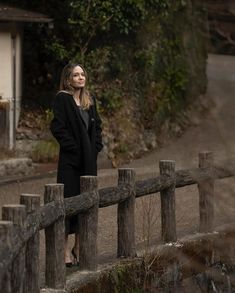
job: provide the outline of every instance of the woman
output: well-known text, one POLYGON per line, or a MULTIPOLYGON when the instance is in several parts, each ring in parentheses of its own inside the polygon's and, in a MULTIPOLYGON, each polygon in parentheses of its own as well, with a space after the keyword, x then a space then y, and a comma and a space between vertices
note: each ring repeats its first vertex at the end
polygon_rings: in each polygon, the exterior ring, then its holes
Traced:
MULTIPOLYGON (((57 182, 64 184, 64 197, 77 196, 80 192, 80 176, 85 175, 97 175, 97 154, 102 150, 101 121, 97 112, 95 100, 90 94, 86 88, 87 75, 85 70, 81 64, 69 64, 64 67, 61 75, 60 90, 56 96, 53 109, 54 117, 51 123, 51 131, 53 135, 57 140, 60 146, 59 158, 58 165, 57 182)), ((68 235, 75 232, 75 243, 72 252, 76 263, 79 250, 78 221, 76 216, 65 219, 65 262, 67 267, 72 266, 72 262, 68 245, 68 235)))

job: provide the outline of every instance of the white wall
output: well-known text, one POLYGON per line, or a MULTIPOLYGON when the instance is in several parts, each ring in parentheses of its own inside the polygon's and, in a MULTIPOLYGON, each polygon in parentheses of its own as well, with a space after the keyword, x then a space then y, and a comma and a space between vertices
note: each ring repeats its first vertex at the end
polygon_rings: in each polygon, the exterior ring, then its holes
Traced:
POLYGON ((10 123, 10 143, 9 147, 12 149, 14 146, 14 130, 18 123, 20 114, 20 110, 22 91, 22 39, 20 31, 15 26, 11 25, 7 26, 7 25, 0 24, 0 64, 1 68, 0 73, 0 96, 11 101, 10 104, 9 125, 10 123), (15 68, 15 80, 16 116, 16 124, 14 128, 14 106, 13 93, 14 95, 13 86, 13 82, 14 78, 13 73, 13 57, 14 53, 13 48, 13 35, 15 39, 15 55, 16 59, 15 68))
POLYGON ((12 65, 11 38, 11 34, 8 32, 0 32, 0 63, 1 67, 0 74, 0 95, 4 94, 3 95, 3 97, 8 99, 12 98, 12 65))
POLYGON ((2 69, 0 72, 0 95, 5 99, 10 100, 9 127, 9 137, 8 141, 9 143, 9 147, 11 150, 14 146, 14 137, 13 116, 13 109, 14 111, 12 97, 13 97, 12 76, 12 45, 11 34, 8 32, 0 32, 0 62, 2 69))

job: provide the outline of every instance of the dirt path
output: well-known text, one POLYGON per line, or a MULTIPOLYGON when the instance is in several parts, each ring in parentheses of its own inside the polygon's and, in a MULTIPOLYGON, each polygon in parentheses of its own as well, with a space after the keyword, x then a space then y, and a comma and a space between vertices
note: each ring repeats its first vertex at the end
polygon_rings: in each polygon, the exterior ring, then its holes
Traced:
MULTIPOLYGON (((198 163, 198 152, 206 150, 210 150, 214 152, 216 162, 226 159, 235 157, 235 137, 234 133, 235 115, 235 57, 210 55, 208 61, 208 76, 209 82, 207 95, 212 98, 215 104, 210 114, 200 122, 198 126, 192 127, 181 137, 172 141, 161 149, 155 151, 125 166, 126 167, 135 167, 139 178, 147 177, 158 172, 158 161, 162 159, 171 159, 176 161, 176 169, 196 167, 198 163)), ((147 196, 143 199, 137 199, 136 206, 136 240, 139 247, 147 249, 146 242, 148 238, 152 241, 158 241, 160 234, 160 205, 159 196, 157 195, 147 196)), ((198 222, 199 218, 198 207, 198 195, 196 186, 188 186, 188 187, 177 189, 176 196, 176 206, 177 230, 178 236, 198 231, 198 222)), ((99 214, 99 228, 98 245, 100 261, 104 261, 115 257, 117 245, 117 232, 116 205, 111 207, 100 209, 99 214)), ((235 178, 217 181, 215 186, 216 208, 215 216, 216 220, 216 225, 225 222, 230 222, 235 220, 235 178)), ((8 185, 0 187, 0 199, 1 203, 18 203, 20 193, 32 193, 43 194, 44 184, 55 182, 55 178, 45 178, 27 182, 8 185)), ((103 169, 99 171, 99 188, 116 184, 117 176, 117 170, 111 169, 103 169)), ((42 231, 41 244, 41 267, 44 272, 44 237, 42 231)), ((42 283, 44 278, 42 273, 42 283)))
MULTIPOLYGON (((176 169, 189 168, 198 166, 198 153, 201 151, 209 150, 214 152, 215 163, 229 159, 234 159, 235 155, 235 137, 234 133, 235 115, 235 57, 218 55, 209 55, 207 73, 208 71, 208 88, 207 95, 214 102, 214 106, 211 110, 210 114, 200 122, 198 126, 192 127, 185 132, 183 136, 170 142, 161 149, 154 151, 140 159, 136 160, 124 167, 134 167, 139 174, 149 174, 158 172, 158 161, 162 159, 176 160, 176 169)), ((178 234, 182 235, 188 232, 194 232, 198 231, 198 195, 196 186, 190 186, 176 190, 176 206, 177 226, 178 234)), ((159 238, 160 226, 160 221, 159 196, 147 196, 145 200, 141 199, 137 199, 136 217, 136 236, 139 243, 147 239, 145 237, 155 238, 159 238), (149 231, 146 235, 146 233, 149 227, 149 231), (149 220, 150 224, 146 224, 149 220)), ((216 181, 215 191, 216 203, 215 225, 235 220, 235 178, 216 181)), ((106 218, 104 210, 101 213, 102 217, 100 221, 100 244, 104 248, 101 253, 111 251, 110 248, 116 247, 116 231, 116 218, 112 216, 112 221, 109 217, 109 227, 108 232, 105 228, 107 224, 104 219, 106 218)), ((102 169, 99 175, 104 176, 107 171, 102 169)), ((110 207, 111 211, 110 214, 115 213, 115 208, 110 207)))

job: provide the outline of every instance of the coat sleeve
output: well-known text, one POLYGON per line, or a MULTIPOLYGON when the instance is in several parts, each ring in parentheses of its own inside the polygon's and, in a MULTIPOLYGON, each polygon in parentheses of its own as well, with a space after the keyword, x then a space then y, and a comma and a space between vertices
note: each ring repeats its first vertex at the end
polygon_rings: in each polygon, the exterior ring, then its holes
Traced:
POLYGON ((99 115, 97 110, 96 99, 93 97, 94 104, 95 110, 96 130, 96 139, 95 137, 96 141, 95 140, 96 144, 96 148, 99 153, 101 151, 103 147, 102 138, 102 126, 101 128, 102 122, 99 115))
POLYGON ((74 139, 67 129, 66 121, 67 121, 65 110, 65 106, 63 96, 63 94, 58 94, 55 99, 53 107, 54 118, 52 120, 50 125, 50 129, 53 135, 56 139, 60 145, 61 149, 67 151, 71 151, 75 152, 78 151, 78 147, 74 139))

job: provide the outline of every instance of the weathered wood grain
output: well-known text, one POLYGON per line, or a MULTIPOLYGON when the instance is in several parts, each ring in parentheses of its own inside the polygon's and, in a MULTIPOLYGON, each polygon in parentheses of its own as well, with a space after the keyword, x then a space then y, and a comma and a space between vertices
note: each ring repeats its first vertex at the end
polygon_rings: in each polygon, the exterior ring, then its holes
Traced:
MULTIPOLYGON (((24 287, 24 293, 29 293, 33 292, 38 293, 40 292, 39 279, 39 251, 40 247, 39 236, 39 230, 27 241, 26 245, 25 256, 25 263, 26 269, 24 287)), ((40 195, 22 194, 20 198, 20 203, 26 206, 26 210, 27 214, 31 214, 38 210, 40 207, 40 195)), ((26 229, 30 228, 31 224, 29 222, 27 227, 26 225, 26 229)))
POLYGON ((167 178, 171 178, 172 184, 168 187, 160 191, 161 199, 161 236, 163 241, 166 242, 175 242, 177 238, 176 234, 176 230, 175 207, 175 161, 161 160, 159 163, 160 174, 164 177, 167 178))
POLYGON ((97 200, 97 191, 86 191, 88 192, 83 192, 79 195, 74 197, 65 198, 64 200, 64 204, 66 215, 72 216, 78 213, 84 212, 86 211, 96 204, 97 200))
MULTIPOLYGON (((65 229, 65 225, 64 221, 65 213, 59 218, 58 218, 56 222, 49 226, 45 229, 46 251, 46 259, 45 282, 47 287, 57 289, 64 289, 66 280, 65 270, 64 253, 65 229)), ((63 184, 48 184, 45 186, 44 201, 46 203, 53 201, 59 205, 63 208, 64 204, 63 203, 63 184)))
POLYGON ((97 177, 93 176, 81 176, 80 179, 81 192, 85 192, 89 191, 96 195, 96 200, 93 206, 85 212, 81 213, 79 216, 79 260, 80 268, 83 270, 87 269, 88 270, 96 270, 98 265, 97 246, 97 239, 98 221, 99 199, 99 195, 97 189, 98 185, 97 181, 97 177))
MULTIPOLYGON (((0 221, 0 247, 4 246, 5 250, 6 253, 10 253, 13 245, 12 240, 13 222, 9 221, 0 221)), ((0 292, 10 293, 12 292, 11 287, 11 271, 9 267, 4 260, 5 259, 1 259, 0 264, 0 269, 1 267, 0 274, 0 292)))
POLYGON ((213 156, 212 152, 203 152, 199 154, 199 168, 209 170, 211 177, 207 178, 208 179, 203 179, 198 182, 199 200, 199 210, 200 216, 199 231, 202 232, 210 232, 213 230, 214 214, 214 182, 212 170, 213 164, 213 156))
POLYGON ((133 169, 118 169, 118 186, 124 186, 126 185, 129 190, 129 197, 118 204, 117 220, 118 222, 118 238, 117 257, 132 257, 136 256, 135 232, 135 192, 134 188, 135 182, 135 173, 133 169))
MULTIPOLYGON (((25 246, 19 250, 17 255, 16 257, 12 263, 11 274, 11 288, 12 292, 19 293, 23 293, 24 288, 25 268, 25 246)), ((2 208, 2 219, 8 221, 12 221, 14 225, 19 227, 25 230, 26 209, 27 208, 23 205, 4 205, 2 208)), ((14 245, 14 242, 12 242, 12 245, 14 245)))
POLYGON ((128 198, 130 194, 130 190, 128 186, 129 185, 123 185, 121 186, 104 188, 99 190, 99 207, 105 207, 116 204, 128 198))

